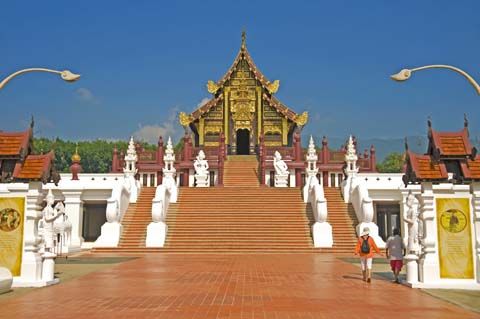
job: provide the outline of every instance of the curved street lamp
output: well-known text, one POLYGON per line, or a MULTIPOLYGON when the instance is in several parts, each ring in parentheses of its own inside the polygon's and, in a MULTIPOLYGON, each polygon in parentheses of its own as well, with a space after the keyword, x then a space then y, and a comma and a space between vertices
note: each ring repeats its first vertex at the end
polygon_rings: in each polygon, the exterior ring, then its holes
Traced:
POLYGON ((413 72, 426 69, 437 68, 449 69, 458 73, 465 77, 474 88, 475 88, 476 92, 480 95, 480 86, 469 74, 462 70, 458 68, 448 65, 426 65, 428 66, 424 66, 412 69, 403 69, 399 72, 393 75, 391 75, 391 79, 395 80, 396 81, 403 81, 408 80, 411 76, 413 72))
POLYGON ((75 74, 71 72, 68 70, 60 71, 43 68, 29 68, 27 69, 20 70, 16 72, 15 72, 8 76, 0 82, 0 90, 12 79, 17 76, 25 73, 32 72, 44 72, 58 74, 60 75, 62 79, 68 82, 73 82, 79 79, 80 75, 79 74, 75 74))

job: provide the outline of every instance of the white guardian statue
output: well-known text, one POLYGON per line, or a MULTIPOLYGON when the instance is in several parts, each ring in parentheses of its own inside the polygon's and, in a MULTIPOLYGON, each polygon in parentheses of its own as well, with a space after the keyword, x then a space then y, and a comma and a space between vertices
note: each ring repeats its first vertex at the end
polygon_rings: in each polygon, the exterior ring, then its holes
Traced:
POLYGON ((277 151, 275 151, 274 158, 275 180, 275 187, 287 187, 288 185, 288 177, 289 173, 287 164, 282 159, 282 158, 281 154, 277 151))
POLYGON ((404 217, 404 221, 408 224, 408 238, 407 253, 411 253, 418 254, 419 250, 419 233, 418 224, 419 226, 418 219, 417 210, 414 206, 415 202, 415 197, 410 191, 406 199, 406 205, 408 208, 406 212, 404 217))
POLYGON ((199 187, 208 187, 209 185, 209 170, 208 172, 209 167, 208 162, 205 158, 206 158, 205 154, 203 150, 200 150, 194 162, 195 176, 196 186, 199 187))

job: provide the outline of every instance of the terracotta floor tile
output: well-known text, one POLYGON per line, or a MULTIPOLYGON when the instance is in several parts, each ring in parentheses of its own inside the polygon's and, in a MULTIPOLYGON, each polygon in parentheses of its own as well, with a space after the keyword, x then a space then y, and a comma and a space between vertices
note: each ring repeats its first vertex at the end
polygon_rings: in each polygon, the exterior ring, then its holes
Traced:
POLYGON ((330 255, 314 254, 276 255, 260 254, 234 255, 157 254, 149 255, 101 270, 56 286, 35 290, 28 294, 1 302, 0 318, 26 318, 30 319, 57 318, 97 318, 101 319, 142 318, 180 319, 195 318, 203 319, 214 318, 273 318, 277 319, 298 318, 318 319, 323 318, 391 318, 392 309, 401 309, 394 318, 480 318, 479 314, 471 312, 418 291, 377 278, 369 285, 361 280, 357 267, 341 261, 330 255))

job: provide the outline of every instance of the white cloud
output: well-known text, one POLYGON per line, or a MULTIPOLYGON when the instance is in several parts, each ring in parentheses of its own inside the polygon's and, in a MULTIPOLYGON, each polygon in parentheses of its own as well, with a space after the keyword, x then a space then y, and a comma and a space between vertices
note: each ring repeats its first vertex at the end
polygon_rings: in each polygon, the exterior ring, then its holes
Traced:
POLYGON ((139 124, 139 129, 132 134, 135 140, 143 141, 148 143, 157 144, 159 136, 163 136, 164 142, 170 136, 172 137, 173 143, 176 143, 182 134, 182 130, 180 125, 177 120, 178 107, 173 107, 170 111, 167 119, 163 123, 159 124, 145 124, 147 125, 139 124))
POLYGON ((97 98, 89 89, 82 87, 80 88, 79 88, 75 91, 76 95, 80 100, 91 103, 98 104, 99 104, 99 100, 97 98))

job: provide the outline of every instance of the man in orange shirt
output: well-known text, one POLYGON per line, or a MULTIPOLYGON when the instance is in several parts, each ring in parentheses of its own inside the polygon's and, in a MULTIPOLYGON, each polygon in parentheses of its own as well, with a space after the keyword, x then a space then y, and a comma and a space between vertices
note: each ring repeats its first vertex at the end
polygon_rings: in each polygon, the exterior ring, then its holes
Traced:
POLYGON ((359 255, 362 269, 363 280, 369 283, 371 282, 371 276, 372 262, 374 253, 379 253, 377 254, 383 255, 379 249, 376 245, 374 240, 369 235, 369 228, 365 227, 362 232, 357 242, 355 249, 355 255, 359 255))

